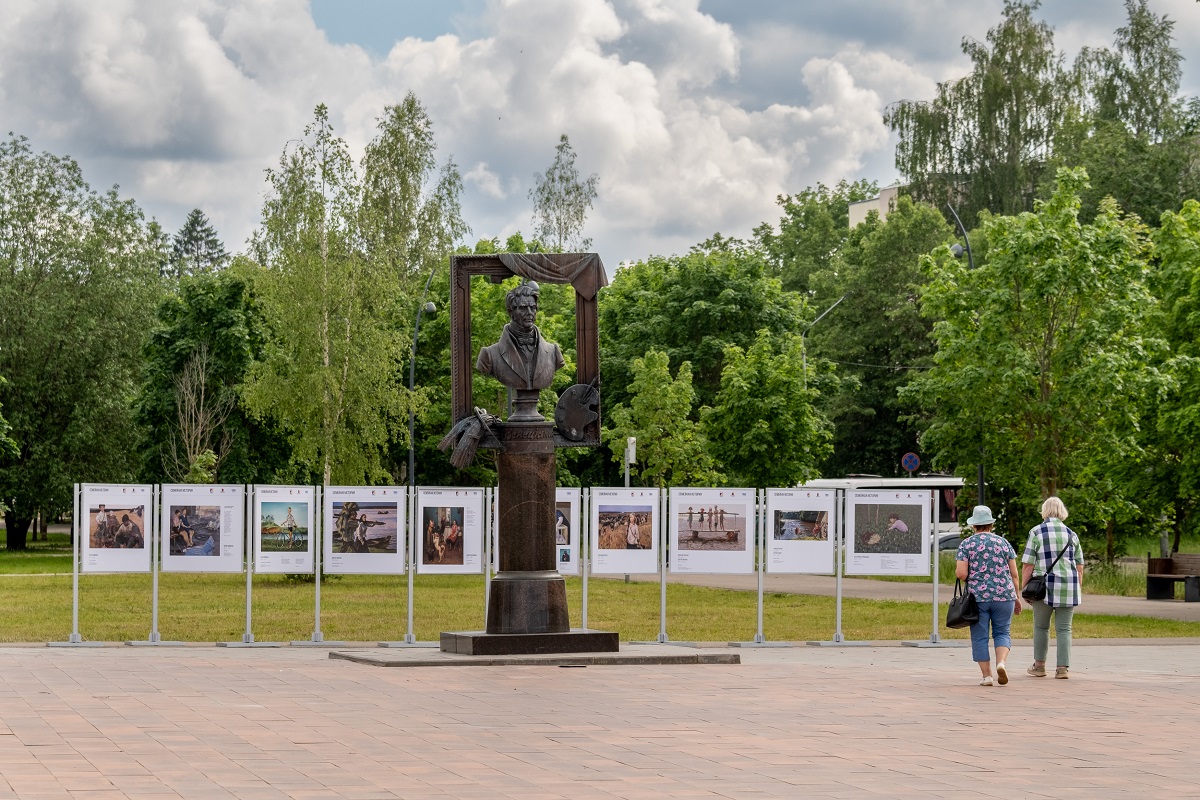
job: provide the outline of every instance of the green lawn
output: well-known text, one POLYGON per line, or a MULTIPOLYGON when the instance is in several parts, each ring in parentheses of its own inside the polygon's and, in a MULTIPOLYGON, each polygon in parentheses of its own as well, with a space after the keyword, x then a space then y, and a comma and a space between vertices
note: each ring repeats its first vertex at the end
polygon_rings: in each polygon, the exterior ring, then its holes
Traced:
MULTIPOLYGON (((160 633, 163 639, 195 642, 240 641, 245 627, 245 577, 240 575, 160 573, 160 633)), ((402 576, 344 576, 329 579, 322 585, 322 630, 325 640, 382 641, 402 639, 406 631, 406 579, 402 576)), ((668 585, 667 633, 675 641, 750 641, 756 632, 756 594, 675 584, 668 585)), ((151 619, 151 575, 81 575, 80 580, 80 632, 85 640, 118 641, 149 638, 151 619)), ((71 631, 71 576, 0 576, 0 606, 7 610, 0 624, 0 642, 64 641, 71 631)), ((484 625, 484 593, 482 576, 417 576, 413 619, 418 640, 435 640, 442 630, 480 630, 484 625)), ((308 640, 313 632, 314 584, 273 575, 254 577, 252 630, 258 641, 308 640)), ((594 579, 589 582, 589 627, 618 631, 623 641, 656 639, 659 629, 659 585, 594 579)), ((844 599, 843 628, 847 640, 926 639, 930 633, 931 613, 928 603, 844 599)), ((764 635, 769 640, 829 640, 834 634, 834 598, 773 593, 764 598, 764 635)), ((1148 619, 1080 615, 1075 624, 1076 637, 1161 637, 1200 636, 1200 624, 1148 619)), ((581 580, 567 579, 572 625, 580 626, 581 580)), ((1031 637, 1031 614, 1019 615, 1012 631, 1017 638, 1031 637)), ((941 631, 944 638, 966 638, 966 631, 941 631)))

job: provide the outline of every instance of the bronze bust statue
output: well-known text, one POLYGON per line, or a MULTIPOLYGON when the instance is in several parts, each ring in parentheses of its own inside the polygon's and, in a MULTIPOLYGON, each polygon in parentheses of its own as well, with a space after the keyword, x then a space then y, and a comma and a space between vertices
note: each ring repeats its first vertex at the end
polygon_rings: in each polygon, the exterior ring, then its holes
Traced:
POLYGON ((477 359, 476 368, 480 373, 491 376, 514 391, 513 414, 509 420, 519 421, 543 419, 536 411, 538 393, 552 384, 556 371, 566 365, 559 344, 546 341, 535 324, 540 290, 535 282, 530 281, 514 288, 506 296, 506 306, 511 322, 505 325, 499 341, 481 349, 477 359))

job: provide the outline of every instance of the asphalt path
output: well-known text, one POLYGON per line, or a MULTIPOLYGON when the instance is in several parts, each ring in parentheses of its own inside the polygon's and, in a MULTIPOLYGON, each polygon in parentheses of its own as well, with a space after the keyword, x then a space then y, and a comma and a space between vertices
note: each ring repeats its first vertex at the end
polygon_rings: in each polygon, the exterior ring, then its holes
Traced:
MULTIPOLYGON (((1186 603, 1182 601, 1148 600, 1144 598, 1088 594, 1085 573, 1083 603, 1076 613, 1083 615, 1105 615, 1146 617, 1182 621, 1200 622, 1200 603, 1186 603)), ((932 583, 917 583, 842 577, 842 597, 881 600, 898 600, 927 603, 932 601, 932 583)), ((836 578, 832 576, 779 574, 765 574, 763 578, 763 592, 825 596, 836 596, 836 578)), ((744 591, 758 591, 758 575, 683 574, 668 573, 667 582, 744 591)), ((659 583, 658 573, 630 575, 630 581, 659 583)), ((939 587, 939 603, 945 603, 953 595, 953 586, 944 584, 939 587)))

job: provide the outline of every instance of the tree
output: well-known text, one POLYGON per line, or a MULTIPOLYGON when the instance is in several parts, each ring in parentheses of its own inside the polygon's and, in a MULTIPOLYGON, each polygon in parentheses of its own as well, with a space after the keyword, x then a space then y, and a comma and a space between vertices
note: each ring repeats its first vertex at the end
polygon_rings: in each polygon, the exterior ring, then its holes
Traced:
POLYGON ((1200 437, 1200 202, 1189 199, 1178 213, 1168 212, 1163 215, 1161 228, 1153 234, 1160 268, 1153 273, 1154 292, 1160 303, 1159 330, 1170 348, 1171 359, 1164 367, 1174 379, 1168 391, 1156 397, 1148 415, 1149 423, 1144 428, 1149 456, 1145 461, 1152 471, 1147 490, 1159 495, 1161 509, 1169 515, 1172 538, 1171 551, 1178 552, 1184 532, 1196 527, 1195 516, 1200 495, 1200 453, 1193 445, 1200 437))
POLYGON ((549 252, 587 251, 591 246, 591 238, 581 238, 588 211, 597 197, 598 176, 594 173, 582 181, 575 165, 576 155, 570 144, 568 136, 564 133, 560 138, 554 161, 543 175, 535 176, 535 185, 527 195, 534 203, 533 227, 535 235, 549 252))
POLYGON ((732 344, 747 350, 753 343, 759 330, 766 329, 777 335, 800 330, 806 309, 801 295, 783 290, 778 279, 772 277, 762 249, 717 235, 682 256, 654 257, 620 269, 599 298, 599 326, 606 409, 615 403, 629 403, 633 362, 652 347, 666 354, 674 369, 687 360, 691 365, 698 406, 713 405, 719 390, 726 348, 732 344))
POLYGON ((39 511, 54 514, 71 507, 74 481, 125 481, 135 476, 136 431, 130 408, 142 349, 160 293, 160 265, 165 259, 160 228, 146 221, 137 206, 112 190, 98 195, 89 188, 72 159, 33 151, 24 137, 11 137, 0 144, 0 373, 6 377, 0 396, 19 453, 0 456, 0 495, 9 507, 5 514, 9 549, 24 549, 29 525, 39 511))
POLYGON ((968 224, 984 208, 998 214, 1013 214, 1030 209, 1064 122, 1078 111, 1078 90, 1064 66, 1064 56, 1055 48, 1051 26, 1032 17, 1040 1, 1006 0, 1001 24, 988 31, 986 44, 964 37, 961 48, 974 65, 968 76, 939 84, 933 101, 900 101, 887 110, 884 121, 899 138, 895 161, 913 196, 940 208, 952 200, 968 224))
POLYGON ((1084 219, 1094 216, 1103 197, 1113 196, 1124 210, 1154 225, 1164 211, 1177 209, 1185 199, 1200 194, 1200 169, 1197 165, 1196 115, 1190 112, 1179 95, 1182 56, 1172 41, 1173 21, 1153 14, 1144 0, 1126 0, 1128 23, 1117 31, 1113 50, 1085 48, 1076 60, 1075 71, 1084 90, 1085 112, 1070 127, 1070 134, 1062 136, 1054 162, 1066 166, 1085 166, 1092 186, 1082 196, 1084 219))
POLYGON ((194 208, 188 215, 184 224, 172 239, 172 245, 168 263, 170 276, 177 280, 182 277, 220 270, 228 264, 230 258, 217 234, 202 211, 194 208))
POLYGON ((404 307, 405 317, 415 313, 417 290, 427 276, 469 231, 461 216, 462 179, 456 165, 451 158, 438 170, 432 121, 415 95, 409 92, 400 104, 387 107, 378 122, 379 135, 367 145, 362 162, 363 179, 360 219, 364 250, 368 258, 382 262, 401 284, 402 295, 413 301, 404 307))
POLYGON ((862 180, 851 183, 841 179, 832 190, 821 183, 793 195, 778 195, 777 202, 783 210, 777 234, 767 222, 755 229, 755 237, 765 252, 784 288, 792 291, 807 292, 811 289, 810 278, 815 273, 829 270, 837 253, 849 235, 849 205, 877 195, 879 191, 877 183, 862 180))
POLYGON ((807 331, 811 355, 838 364, 839 385, 824 398, 824 407, 834 426, 833 452, 821 463, 822 474, 833 477, 857 473, 899 475, 903 453, 919 450, 920 421, 911 417, 913 408, 897 394, 913 372, 931 366, 934 347, 929 337, 933 321, 922 318, 917 300, 924 278, 919 267, 920 258, 951 240, 951 231, 939 211, 901 194, 885 222, 873 213, 852 232, 827 270, 813 275, 816 313, 833 309, 807 331))
POLYGON ((646 483, 659 487, 696 485, 708 486, 717 484, 721 479, 714 469, 700 428, 690 417, 695 395, 691 383, 691 368, 688 362, 681 363, 673 380, 670 375, 667 354, 651 350, 632 364, 634 377, 629 405, 617 405, 612 410, 612 427, 602 430, 602 437, 618 461, 622 458, 628 436, 637 437, 637 472, 646 483))
POLYGON ((1147 257, 1151 247, 1145 227, 1123 215, 1112 201, 1105 201, 1092 224, 1079 222, 1079 194, 1087 183, 1083 171, 1061 170, 1055 195, 1036 204, 1036 211, 1012 217, 985 217, 983 233, 990 245, 987 260, 970 272, 945 249, 921 262, 930 279, 922 295, 922 310, 932 319, 938 348, 933 369, 915 376, 905 393, 921 402, 930 420, 921 442, 942 467, 957 468, 972 464, 977 445, 983 443, 991 455, 991 474, 1014 493, 1008 498, 1011 533, 1020 529, 1019 518, 1029 520, 1042 497, 1059 493, 1071 507, 1079 499, 1083 527, 1110 520, 1130 498, 1109 494, 1120 489, 1097 482, 1093 477, 1137 450, 1135 431, 1145 398, 1162 384, 1152 358, 1158 345, 1144 326, 1154 302, 1147 289, 1147 257))
POLYGON ((748 351, 732 345, 726 349, 720 387, 714 407, 703 409, 703 430, 718 464, 731 483, 761 488, 793 485, 819 476, 818 465, 831 451, 831 427, 814 406, 819 392, 805 380, 801 338, 794 335, 776 337, 762 329, 748 351))
POLYGON ((318 105, 302 139, 282 154, 278 168, 267 171, 271 191, 264 205, 262 225, 254 237, 254 251, 263 268, 253 285, 273 333, 274 347, 252 366, 243 389, 243 400, 256 419, 274 419, 289 435, 294 463, 320 476, 325 484, 373 482, 384 477, 381 454, 392 437, 404 431, 408 397, 399 386, 400 366, 407 349, 402 334, 390 324, 398 298, 396 278, 385 259, 370 259, 361 247, 361 183, 343 141, 335 135, 325 105, 318 105))
POLYGON ((285 435, 272 424, 253 419, 237 400, 251 363, 264 359, 269 344, 266 318, 251 293, 249 282, 258 269, 240 256, 229 269, 183 278, 176 293, 163 300, 158 309, 156 330, 143 349, 143 380, 134 405, 143 434, 141 445, 141 478, 146 481, 187 481, 186 475, 207 450, 213 453, 208 469, 215 481, 231 483, 264 483, 285 481, 290 452, 285 435))

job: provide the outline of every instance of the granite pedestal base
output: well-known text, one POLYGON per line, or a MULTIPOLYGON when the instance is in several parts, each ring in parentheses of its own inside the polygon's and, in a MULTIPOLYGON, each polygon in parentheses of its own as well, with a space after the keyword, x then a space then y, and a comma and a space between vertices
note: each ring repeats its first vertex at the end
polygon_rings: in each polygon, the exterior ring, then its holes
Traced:
POLYGON ((454 632, 441 632, 439 649, 443 652, 481 656, 619 652, 618 633, 581 629, 573 629, 563 632, 510 634, 492 634, 480 631, 454 632))

